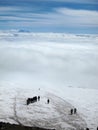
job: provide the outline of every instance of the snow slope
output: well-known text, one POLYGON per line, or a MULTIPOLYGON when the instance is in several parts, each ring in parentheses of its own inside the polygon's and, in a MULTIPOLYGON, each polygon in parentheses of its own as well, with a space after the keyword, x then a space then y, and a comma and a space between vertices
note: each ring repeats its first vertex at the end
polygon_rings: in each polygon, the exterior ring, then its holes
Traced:
MULTIPOLYGON (((81 130, 87 126, 86 123, 79 114, 70 115, 70 109, 75 107, 70 104, 61 98, 49 92, 47 92, 43 90, 39 90, 35 91, 34 89, 27 90, 21 89, 21 91, 13 91, 13 89, 9 89, 9 88, 5 90, 5 94, 1 95, 2 98, 0 98, 0 113, 0 117, 4 117, 0 120, 7 122, 16 123, 18 123, 23 125, 32 126, 51 129, 55 128, 57 130, 77 130, 81 130), (27 107, 26 103, 26 99, 29 97, 35 96, 36 95, 40 95, 41 98, 40 101, 30 104, 27 107), (47 99, 50 99, 50 103, 48 105, 47 103, 47 99), (3 97, 7 96, 8 95, 7 99, 3 97), (8 99, 9 97, 9 101, 8 99), (4 109, 5 108, 7 109, 4 109)), ((3 93, 2 90, 0 92, 3 93)))
MULTIPOLYGON (((68 117, 70 108, 76 107, 78 111, 79 117, 78 116, 74 118, 74 120, 77 119, 81 120, 80 123, 82 124, 82 120, 86 120, 85 121, 88 127, 92 130, 96 129, 98 121, 98 90, 92 89, 76 88, 70 87, 66 87, 60 90, 60 89, 55 88, 50 88, 46 87, 40 88, 42 90, 38 90, 40 89, 36 87, 36 90, 34 87, 30 88, 28 86, 26 87, 21 86, 21 87, 10 85, 10 88, 9 86, 3 87, 5 86, 0 87, 0 120, 7 122, 16 123, 20 122, 23 124, 29 125, 33 125, 35 124, 31 123, 32 119, 33 118, 37 120, 37 119, 40 120, 40 116, 42 118, 43 116, 43 121, 44 123, 44 119, 50 118, 55 119, 59 117, 63 118, 62 117, 62 113, 64 113, 65 116, 66 114, 64 121, 66 121, 66 127, 68 126, 66 119, 67 116, 70 123, 72 120, 68 117), (36 95, 41 95, 42 99, 42 101, 34 104, 35 105, 31 104, 28 106, 26 106, 26 101, 27 97, 31 97, 36 95), (50 103, 54 105, 51 105, 47 106, 47 100, 48 96, 50 98, 52 102, 50 103), (15 111, 13 110, 16 110, 16 114, 18 117, 18 121, 17 118, 15 116, 15 111), (48 114, 43 115, 44 112, 48 114), (38 112, 42 111, 41 113, 38 112), (41 109, 43 108, 45 108, 45 109, 41 109), (37 112, 39 113, 34 113, 36 112, 37 112), (48 95, 47 93, 48 90, 48 95), (54 97, 55 94, 55 99, 54 97), (60 107, 55 107, 58 106, 60 107), (31 109, 34 108, 33 110, 31 109), (47 111, 50 110, 52 111, 47 111), (52 93, 52 97, 51 95, 52 93), (67 104, 66 102, 67 100, 67 104), (15 105, 16 103, 16 107, 15 105), (60 105, 61 103, 61 107, 60 105), (55 110, 56 108, 56 112, 55 110)), ((43 126, 44 124, 37 123, 37 125, 41 125, 43 126)), ((86 126, 86 125, 82 125, 84 126, 86 126)), ((61 125, 64 125, 65 123, 64 124, 61 125)))

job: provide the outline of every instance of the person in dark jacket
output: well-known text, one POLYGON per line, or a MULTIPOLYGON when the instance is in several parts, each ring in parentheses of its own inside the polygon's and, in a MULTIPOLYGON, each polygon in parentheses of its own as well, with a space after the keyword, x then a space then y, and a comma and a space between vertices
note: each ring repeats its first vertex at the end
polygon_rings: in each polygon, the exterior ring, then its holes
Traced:
POLYGON ((78 113, 77 112, 77 109, 75 107, 74 109, 74 114, 78 113))
POLYGON ((49 98, 47 101, 47 104, 51 103, 50 102, 49 98))
POLYGON ((70 112, 71 116, 73 113, 73 109, 71 109, 70 112))
POLYGON ((38 101, 40 101, 40 96, 38 96, 38 101))

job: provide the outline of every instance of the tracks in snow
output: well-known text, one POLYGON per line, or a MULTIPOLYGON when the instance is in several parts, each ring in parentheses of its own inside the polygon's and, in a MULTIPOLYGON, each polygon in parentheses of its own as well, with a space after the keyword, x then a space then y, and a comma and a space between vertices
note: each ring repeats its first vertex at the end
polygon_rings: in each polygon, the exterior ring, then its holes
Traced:
POLYGON ((31 104, 28 106, 25 105, 24 102, 26 100, 26 96, 24 92, 24 97, 22 97, 21 93, 16 97, 16 101, 15 101, 17 105, 15 105, 15 113, 16 121, 20 124, 31 126, 43 127, 44 128, 55 128, 57 130, 84 130, 82 129, 86 127, 86 125, 85 121, 81 118, 79 114, 74 115, 70 115, 70 109, 74 107, 73 106, 61 98, 56 96, 56 95, 49 93, 46 92, 46 93, 41 94, 41 100, 42 101, 31 104), (50 104, 47 104, 46 102, 49 97, 50 101, 50 104))

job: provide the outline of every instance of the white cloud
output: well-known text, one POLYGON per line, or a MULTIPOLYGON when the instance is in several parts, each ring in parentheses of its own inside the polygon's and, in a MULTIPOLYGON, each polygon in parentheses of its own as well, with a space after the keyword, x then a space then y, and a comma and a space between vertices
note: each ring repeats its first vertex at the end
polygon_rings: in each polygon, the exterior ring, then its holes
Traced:
POLYGON ((58 12, 65 15, 76 16, 78 17, 81 16, 79 17, 84 16, 88 16, 86 15, 93 17, 91 16, 96 17, 98 16, 98 11, 96 11, 85 10, 77 9, 79 10, 65 8, 58 8, 57 11, 58 12))
POLYGON ((0 82, 6 81, 25 85, 25 84, 34 85, 46 85, 59 86, 57 87, 64 86, 71 86, 69 85, 75 86, 95 88, 97 88, 98 84, 97 80, 98 74, 98 66, 97 68, 98 60, 98 44, 97 46, 98 38, 94 35, 89 35, 79 36, 67 34, 40 33, 19 33, 12 31, 14 32, 10 32, 5 35, 5 32, 0 33, 0 37, 3 37, 0 41, 0 82), (18 36, 14 36, 14 34, 18 34, 18 36))
MULTIPOLYGON (((79 10, 65 8, 56 8, 58 9, 54 9, 54 12, 45 14, 36 14, 35 22, 36 25, 36 21, 38 25, 42 24, 45 25, 58 26, 69 27, 67 26, 82 27, 80 26, 87 27, 98 27, 98 11, 81 10, 79 10)), ((32 15, 32 19, 34 15, 35 17, 35 14, 31 13, 33 14, 30 14, 31 17, 32 15)), ((32 22, 34 23, 33 20, 32 22)), ((29 16, 29 14, 27 15, 29 16)))
POLYGON ((40 14, 36 13, 28 13, 24 15, 25 14, 19 14, 16 16, 1 16, 1 20, 10 20, 7 22, 11 25, 15 26, 19 25, 30 26, 36 27, 34 26, 52 26, 56 27, 54 26, 74 27, 82 27, 80 26, 87 27, 98 27, 98 11, 81 10, 77 10, 65 8, 58 8, 53 10, 55 11, 50 13, 44 14, 45 13, 40 14), (13 21, 14 20, 17 20, 16 22, 14 21, 14 24, 13 21))
POLYGON ((94 11, 84 10, 77 10, 65 8, 60 8, 56 10, 59 14, 61 18, 62 16, 62 21, 66 23, 65 24, 72 26, 75 24, 75 25, 80 26, 97 26, 98 28, 98 11, 94 11))

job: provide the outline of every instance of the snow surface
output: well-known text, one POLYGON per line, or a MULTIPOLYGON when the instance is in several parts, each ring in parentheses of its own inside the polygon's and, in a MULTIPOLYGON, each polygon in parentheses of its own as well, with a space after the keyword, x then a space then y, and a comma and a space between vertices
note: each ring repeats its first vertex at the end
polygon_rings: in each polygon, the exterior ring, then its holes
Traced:
POLYGON ((61 98, 49 92, 47 92, 44 90, 35 90, 34 88, 29 90, 30 89, 23 89, 21 88, 19 92, 19 88, 13 91, 13 88, 9 87, 5 89, 5 92, 3 92, 4 90, 4 88, 0 87, 2 88, 0 92, 1 92, 0 104, 0 111, 1 109, 0 116, 2 121, 7 122, 13 123, 17 124, 18 123, 23 125, 30 126, 52 129, 54 128, 57 130, 67 130, 65 129, 72 130, 82 130, 82 129, 87 127, 87 125, 85 121, 80 115, 79 113, 71 115, 70 114, 70 109, 75 107, 73 106, 61 98), (40 101, 27 105, 26 106, 26 101, 28 97, 32 97, 37 95, 40 95, 40 101), (51 100, 49 104, 47 104, 47 99, 51 100), (4 97, 8 96, 7 97, 7 98, 4 97), (7 109, 4 109, 5 108, 7 109))
MULTIPOLYGON (((78 114, 77 116, 80 121, 81 118, 81 125, 82 121, 86 121, 88 127, 92 130, 96 129, 98 125, 98 79, 97 81, 98 73, 98 35, 76 35, 70 34, 38 33, 22 33, 12 30, 14 31, 7 32, 1 31, 0 34, 0 120, 8 122, 15 123, 19 121, 22 123, 30 125, 32 120, 33 114, 34 114, 32 110, 33 105, 26 106, 24 103, 27 97, 34 95, 39 93, 43 97, 41 102, 36 103, 34 110, 37 109, 36 116, 34 116, 36 120, 40 120, 40 118, 43 115, 43 123, 47 117, 46 114, 42 114, 48 112, 48 118, 56 118, 62 115, 57 108, 54 113, 54 107, 57 105, 59 109, 60 106, 52 103, 47 107, 46 101, 46 97, 53 98, 53 101, 59 104, 60 101, 64 106, 63 102, 63 98, 67 109, 66 114, 72 106, 78 108, 78 114), (40 108, 42 113, 38 113, 40 108), (41 109, 40 105, 45 109, 41 109), (23 116, 25 120, 21 117, 23 116)), ((58 122, 63 125, 59 125, 66 128, 69 127, 69 122, 63 123, 63 118, 59 120, 58 122)), ((69 121, 72 120, 68 117, 69 121)), ((38 125, 43 125, 39 123, 38 125)))

